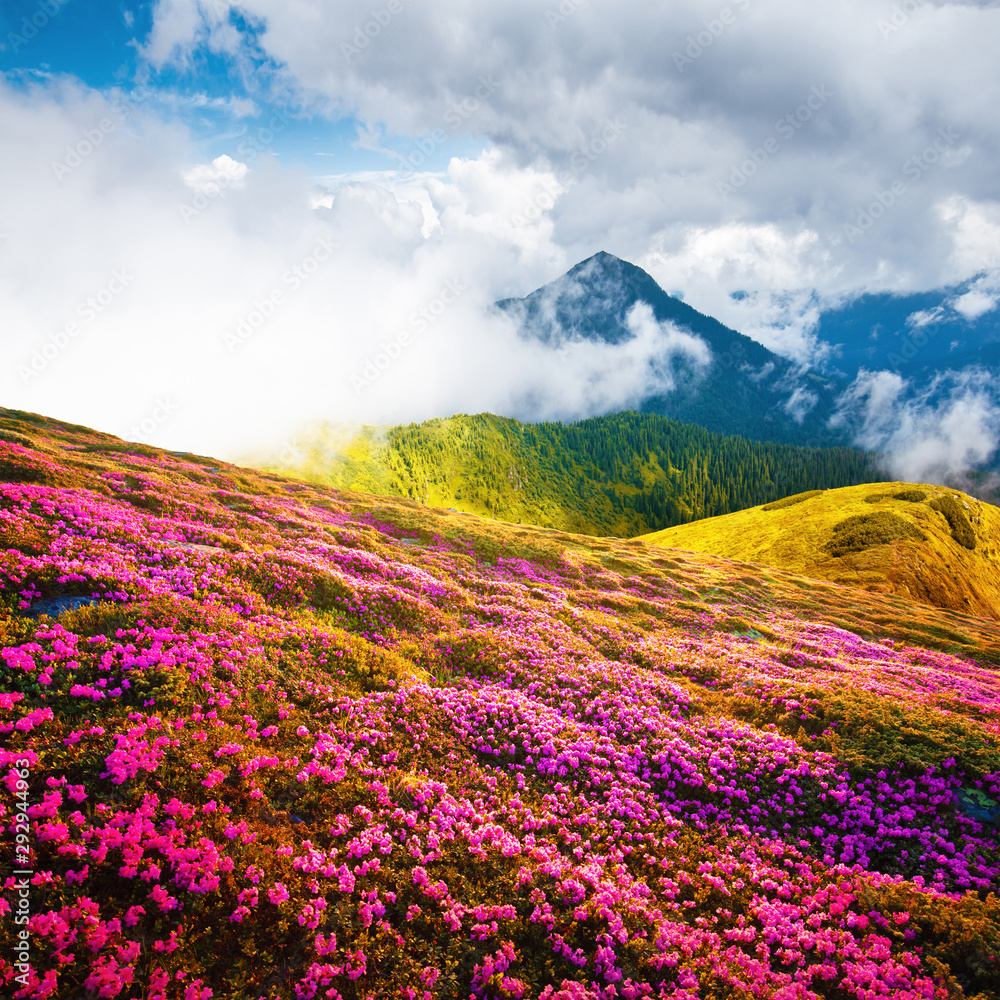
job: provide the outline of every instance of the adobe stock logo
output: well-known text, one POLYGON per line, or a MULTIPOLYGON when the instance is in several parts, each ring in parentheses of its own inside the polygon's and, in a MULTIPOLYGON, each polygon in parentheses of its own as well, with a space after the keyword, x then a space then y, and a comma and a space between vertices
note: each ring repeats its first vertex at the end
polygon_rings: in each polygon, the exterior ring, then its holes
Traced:
POLYGON ((735 11, 729 5, 721 9, 716 17, 703 22, 703 29, 696 34, 687 36, 683 53, 678 50, 672 54, 677 69, 682 72, 704 53, 736 20, 737 14, 742 13, 750 6, 751 0, 735 0, 735 11))
POLYGON ((339 246, 337 242, 327 237, 321 237, 310 253, 282 274, 280 284, 275 286, 260 298, 253 300, 251 310, 238 319, 234 330, 227 331, 223 336, 223 342, 231 354, 250 341, 270 320, 293 293, 298 291, 319 270, 320 265, 328 261, 339 246))
POLYGON ((407 180, 415 176, 417 170, 425 163, 436 148, 448 140, 449 133, 458 129, 473 115, 480 110, 501 84, 488 74, 479 77, 478 84, 473 93, 452 104, 444 116, 443 121, 448 130, 437 128, 427 136, 415 140, 414 144, 417 148, 403 159, 398 175, 400 180, 407 180))
POLYGON ((844 232, 851 244, 865 235, 882 217, 912 190, 902 178, 915 182, 919 180, 930 170, 945 158, 960 136, 952 127, 937 129, 937 136, 931 145, 909 157, 901 166, 901 175, 892 180, 886 188, 873 191, 874 200, 854 210, 854 223, 844 223, 844 232))
POLYGON ((170 395, 156 396, 153 407, 142 418, 131 425, 128 431, 127 440, 140 441, 147 439, 163 424, 169 421, 179 411, 179 404, 174 401, 170 395))
POLYGON ((15 54, 37 36, 40 30, 44 29, 70 0, 39 0, 35 11, 30 17, 24 16, 21 21, 18 32, 8 32, 6 40, 15 54))
POLYGON ((107 116, 103 117, 90 128, 81 129, 82 138, 65 147, 65 157, 61 160, 53 161, 51 166, 56 179, 60 182, 79 167, 92 154, 101 146, 106 137, 110 136, 137 106, 151 96, 151 91, 140 87, 126 97, 115 100, 110 109, 115 117, 107 116))
POLYGON ((27 363, 18 366, 17 372, 23 384, 27 384, 42 374, 57 357, 70 346, 71 342, 92 324, 133 281, 134 277, 123 267, 115 271, 105 286, 79 304, 75 314, 80 318, 80 322, 72 321, 66 324, 63 329, 52 334, 48 340, 34 351, 27 363))
POLYGON ((893 6, 889 19, 879 19, 877 26, 883 39, 888 39, 890 35, 898 31, 905 26, 916 11, 927 5, 927 0, 904 0, 901 4, 893 6))
POLYGON ((825 85, 814 85, 805 99, 792 111, 786 114, 775 123, 774 130, 778 138, 771 134, 757 146, 747 150, 742 161, 731 166, 726 180, 717 182, 716 189, 724 200, 742 188, 795 136, 835 94, 825 85))
POLYGON ((374 356, 367 359, 360 373, 353 373, 350 380, 356 395, 375 382, 400 356, 404 350, 412 346, 414 333, 423 334, 461 295, 468 288, 457 279, 451 279, 441 289, 437 297, 428 302, 412 313, 409 319, 409 329, 404 329, 387 343, 383 342, 378 345, 380 349, 374 356))
MULTIPOLYGON (((352 43, 342 42, 340 48, 345 59, 349 62, 370 46, 375 39, 379 37, 384 29, 388 27, 394 18, 404 11, 404 0, 389 0, 385 7, 371 11, 369 19, 362 24, 356 26, 355 33, 352 39, 352 43)), ((406 4, 412 0, 405 0, 406 4)))

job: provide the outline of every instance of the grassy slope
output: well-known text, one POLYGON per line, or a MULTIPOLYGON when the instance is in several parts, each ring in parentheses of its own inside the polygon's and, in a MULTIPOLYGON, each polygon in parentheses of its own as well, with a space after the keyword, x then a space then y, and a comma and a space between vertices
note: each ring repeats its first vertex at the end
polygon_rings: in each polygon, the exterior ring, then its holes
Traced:
POLYGON ((937 486, 896 483, 883 483, 825 491, 796 504, 771 510, 760 507, 648 534, 643 539, 657 545, 719 555, 780 568, 808 576, 883 593, 891 593, 941 607, 989 617, 1000 616, 1000 509, 961 493, 937 486), (901 517, 920 531, 924 540, 904 538, 834 558, 827 549, 835 525, 851 516, 866 516, 885 511, 901 517), (945 515, 929 507, 927 501, 944 496, 957 497, 976 536, 976 548, 971 550, 957 543, 945 515), (919 489, 928 495, 923 503, 892 498, 893 493, 919 489), (873 496, 883 497, 876 503, 867 502, 873 496))
POLYGON ((552 467, 544 480, 529 471, 537 457, 524 454, 506 424, 516 425, 515 421, 490 420, 472 423, 475 418, 455 417, 445 420, 431 420, 420 426, 429 447, 424 454, 401 454, 390 439, 391 428, 367 425, 355 428, 322 427, 296 442, 296 457, 289 463, 268 467, 318 483, 374 495, 412 498, 430 507, 449 508, 489 517, 496 515, 514 523, 527 523, 590 534, 612 534, 626 525, 606 495, 589 496, 589 509, 577 490, 569 468, 552 467), (505 468, 484 470, 483 455, 493 464, 501 463, 505 468))
POLYGON ((481 414, 456 416, 403 427, 318 427, 303 436, 282 462, 264 467, 321 484, 384 496, 407 496, 433 507, 451 508, 510 521, 593 535, 633 536, 660 527, 726 512, 806 489, 869 481, 880 476, 872 456, 850 449, 810 449, 724 436, 653 415, 613 414, 568 426, 553 424, 527 425, 508 418, 481 414))

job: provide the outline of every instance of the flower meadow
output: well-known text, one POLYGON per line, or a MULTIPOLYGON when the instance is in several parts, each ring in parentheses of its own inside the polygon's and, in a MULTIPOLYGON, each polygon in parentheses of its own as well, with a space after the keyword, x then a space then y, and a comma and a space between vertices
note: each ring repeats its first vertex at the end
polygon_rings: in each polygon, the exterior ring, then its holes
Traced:
POLYGON ((532 998, 558 1000, 1000 997, 1000 746, 1000 630, 997 623, 706 556, 507 524, 299 483, 189 455, 160 451, 14 411, 0 411, 0 848, 4 853, 0 971, 4 996, 19 998, 532 998))

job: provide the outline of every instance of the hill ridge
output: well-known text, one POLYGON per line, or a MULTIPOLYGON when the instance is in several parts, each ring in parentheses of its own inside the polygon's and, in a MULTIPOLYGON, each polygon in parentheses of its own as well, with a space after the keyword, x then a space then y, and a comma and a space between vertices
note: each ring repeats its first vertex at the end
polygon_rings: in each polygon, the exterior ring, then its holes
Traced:
POLYGON ((280 462, 257 460, 266 467, 330 485, 384 495, 411 496, 432 505, 590 534, 616 534, 625 536, 774 499, 805 489, 871 481, 883 477, 875 455, 851 449, 810 449, 719 434, 654 414, 625 411, 571 423, 547 422, 528 424, 491 414, 461 415, 391 428, 361 428, 351 432, 324 425, 302 435, 293 445, 298 457, 280 462))
POLYGON ((643 539, 653 544, 710 553, 881 593, 893 593, 928 604, 1000 619, 1000 509, 957 490, 936 485, 892 482, 860 485, 790 497, 776 503, 644 535, 643 539))

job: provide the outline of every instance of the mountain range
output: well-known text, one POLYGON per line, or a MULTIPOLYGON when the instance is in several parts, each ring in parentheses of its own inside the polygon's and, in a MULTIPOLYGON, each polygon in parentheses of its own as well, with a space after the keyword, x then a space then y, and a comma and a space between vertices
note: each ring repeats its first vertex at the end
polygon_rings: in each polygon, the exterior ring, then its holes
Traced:
POLYGON ((638 410, 662 414, 724 434, 792 443, 817 445, 845 443, 843 434, 826 427, 837 397, 847 383, 779 356, 754 340, 731 329, 664 291, 646 271, 603 251, 578 264, 561 277, 521 299, 501 299, 495 307, 517 322, 521 335, 554 346, 589 340, 620 346, 638 337, 644 321, 654 320, 660 348, 649 358, 655 389, 635 403, 638 410))
POLYGON ((853 445, 905 453, 908 466, 959 486, 971 486, 992 496, 1000 466, 997 450, 1000 428, 1000 323, 992 271, 956 287, 915 294, 872 293, 821 310, 815 329, 815 361, 811 367, 786 358, 665 292, 645 270, 602 251, 525 297, 499 300, 495 308, 516 321, 520 335, 558 348, 596 340, 625 349, 647 337, 649 389, 630 403, 638 410, 666 415, 725 434, 814 446, 853 445), (967 422, 970 433, 964 437, 955 424, 967 422))

